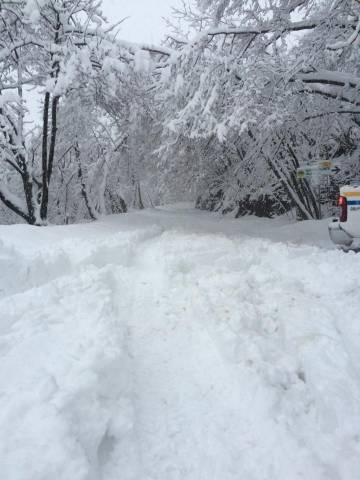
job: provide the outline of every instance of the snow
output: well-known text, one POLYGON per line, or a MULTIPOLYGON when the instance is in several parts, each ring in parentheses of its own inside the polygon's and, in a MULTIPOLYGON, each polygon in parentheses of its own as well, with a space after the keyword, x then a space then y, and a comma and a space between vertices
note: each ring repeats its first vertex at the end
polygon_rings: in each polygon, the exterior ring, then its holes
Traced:
POLYGON ((148 51, 142 50, 140 48, 135 51, 134 59, 135 67, 135 71, 138 72, 148 72, 150 71, 151 63, 151 59, 150 55, 148 51))
POLYGON ((337 50, 342 49, 348 47, 356 41, 360 33, 360 18, 354 31, 347 40, 336 42, 336 43, 331 45, 331 44, 327 46, 328 49, 333 50, 337 50))
POLYGON ((324 222, 290 223, 284 218, 273 221, 247 218, 237 220, 192 210, 185 205, 105 218, 92 224, 62 227, 37 228, 21 225, 0 227, 0 452, 1 478, 8 480, 69 480, 241 480, 354 480, 360 473, 360 394, 359 255, 335 251, 328 240, 324 222))

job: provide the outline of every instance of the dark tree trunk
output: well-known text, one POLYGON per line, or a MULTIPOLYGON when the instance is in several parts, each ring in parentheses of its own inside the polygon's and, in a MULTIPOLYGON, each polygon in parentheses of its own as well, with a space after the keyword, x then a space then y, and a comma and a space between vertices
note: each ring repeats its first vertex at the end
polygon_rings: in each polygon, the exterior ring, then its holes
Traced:
POLYGON ((54 160, 57 131, 57 110, 59 99, 58 95, 52 99, 51 120, 51 133, 50 142, 49 155, 47 172, 47 176, 48 184, 50 184, 51 177, 52 173, 54 160))
POLYGON ((42 145, 42 191, 40 211, 41 220, 45 221, 47 217, 47 213, 49 196, 48 173, 48 129, 49 115, 50 97, 50 93, 46 92, 44 101, 43 120, 42 145))
POLYGON ((53 168, 55 153, 57 130, 57 110, 59 99, 58 95, 51 100, 51 120, 50 143, 48 148, 49 125, 50 93, 45 94, 43 121, 42 164, 42 192, 40 214, 42 220, 46 221, 48 212, 49 194, 49 189, 53 168))
POLYGON ((33 194, 33 185, 32 178, 27 169, 26 167, 22 176, 23 187, 28 211, 28 223, 32 225, 36 224, 36 219, 34 203, 33 194))
POLYGON ((142 199, 140 182, 137 179, 135 186, 135 192, 134 203, 134 207, 139 209, 141 210, 145 208, 142 199))
POLYGON ((91 219, 96 221, 97 217, 97 214, 92 206, 91 202, 89 198, 86 186, 85 180, 83 176, 83 174, 81 162, 81 158, 79 146, 76 142, 74 149, 75 151, 75 155, 78 165, 78 177, 80 181, 81 185, 81 193, 85 203, 87 209, 91 219))

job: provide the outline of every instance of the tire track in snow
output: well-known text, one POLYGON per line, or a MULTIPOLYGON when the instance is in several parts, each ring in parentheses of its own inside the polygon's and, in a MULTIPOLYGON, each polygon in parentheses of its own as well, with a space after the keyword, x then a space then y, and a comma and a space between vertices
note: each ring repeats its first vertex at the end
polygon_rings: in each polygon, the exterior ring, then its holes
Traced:
MULTIPOLYGON (((162 238, 153 241, 142 251, 136 263, 136 271, 142 273, 134 288, 134 301, 129 328, 129 349, 133 358, 135 427, 141 466, 140 478, 144 480, 217 479, 238 479, 246 442, 242 442, 241 447, 236 442, 246 433, 246 422, 239 423, 238 406, 241 394, 231 372, 208 333, 197 321, 182 273, 172 278, 166 272, 166 253, 161 249, 167 241, 162 238)), ((252 472, 246 472, 249 480, 252 472)))

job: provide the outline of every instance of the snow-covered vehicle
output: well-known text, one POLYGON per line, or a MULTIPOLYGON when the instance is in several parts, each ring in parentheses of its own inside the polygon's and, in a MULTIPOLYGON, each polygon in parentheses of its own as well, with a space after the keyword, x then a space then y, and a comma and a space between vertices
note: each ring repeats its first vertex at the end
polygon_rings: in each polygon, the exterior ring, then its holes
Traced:
POLYGON ((329 234, 332 241, 341 248, 345 249, 360 248, 360 181, 358 184, 346 185, 340 188, 340 194, 338 202, 340 209, 339 218, 332 221, 329 225, 329 234))

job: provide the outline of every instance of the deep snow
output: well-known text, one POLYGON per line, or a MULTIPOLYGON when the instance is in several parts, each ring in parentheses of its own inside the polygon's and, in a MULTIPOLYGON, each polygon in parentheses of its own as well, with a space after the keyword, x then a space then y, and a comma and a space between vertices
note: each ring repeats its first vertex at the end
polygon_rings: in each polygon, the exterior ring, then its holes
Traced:
POLYGON ((284 219, 269 221, 250 219, 232 220, 182 207, 113 216, 91 224, 65 227, 34 228, 22 225, 0 227, 0 480, 302 480, 355 480, 360 477, 360 276, 360 255, 335 251, 328 240, 325 222, 306 222, 288 225, 284 219))

